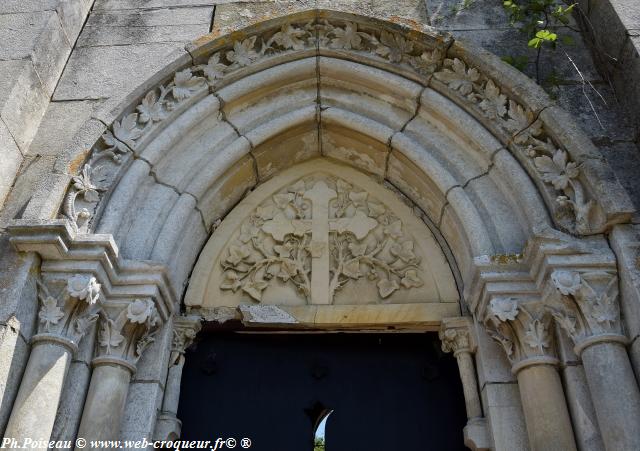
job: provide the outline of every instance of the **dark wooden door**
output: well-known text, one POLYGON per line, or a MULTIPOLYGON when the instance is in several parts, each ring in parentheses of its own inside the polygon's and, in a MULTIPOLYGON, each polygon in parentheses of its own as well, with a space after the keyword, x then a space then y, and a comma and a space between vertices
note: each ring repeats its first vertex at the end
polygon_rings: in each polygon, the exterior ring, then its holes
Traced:
POLYGON ((437 336, 432 334, 268 334, 211 333, 206 335, 187 354, 182 381, 179 417, 183 421, 182 440, 209 440, 232 437, 238 441, 237 450, 242 438, 250 438, 253 451, 312 451, 315 424, 323 410, 333 410, 326 424, 326 451, 333 451, 448 451, 463 450, 462 429, 466 420, 462 390, 455 359, 440 352, 437 336))

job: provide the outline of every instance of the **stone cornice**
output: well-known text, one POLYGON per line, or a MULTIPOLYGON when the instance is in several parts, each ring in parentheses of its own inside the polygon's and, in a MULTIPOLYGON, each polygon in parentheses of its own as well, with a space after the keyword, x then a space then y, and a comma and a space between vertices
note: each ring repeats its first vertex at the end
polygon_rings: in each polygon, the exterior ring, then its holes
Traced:
POLYGON ((89 234, 78 234, 67 220, 14 220, 7 228, 10 235, 10 242, 18 252, 36 252, 42 260, 41 271, 47 273, 80 274, 89 274, 95 277, 101 288, 106 304, 142 298, 153 299, 162 322, 166 321, 176 309, 177 296, 171 284, 165 266, 149 261, 138 261, 121 258, 118 254, 118 249, 111 235, 89 234))

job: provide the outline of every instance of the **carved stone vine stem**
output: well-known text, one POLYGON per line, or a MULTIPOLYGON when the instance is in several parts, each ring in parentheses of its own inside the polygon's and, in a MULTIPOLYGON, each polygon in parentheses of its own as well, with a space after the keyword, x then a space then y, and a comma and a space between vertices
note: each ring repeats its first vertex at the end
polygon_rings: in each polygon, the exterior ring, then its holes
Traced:
POLYGON ((473 355, 477 348, 472 329, 473 325, 471 318, 467 317, 443 319, 439 336, 442 343, 442 351, 453 353, 457 361, 464 394, 468 422, 463 431, 465 444, 469 448, 475 451, 488 450, 490 446, 485 420, 483 416, 475 368, 473 361, 473 355))
POLYGON ((517 377, 531 451, 566 450, 577 450, 571 422, 560 377, 557 368, 558 361, 553 352, 552 337, 549 331, 550 316, 539 302, 522 303, 513 298, 493 298, 489 304, 485 316, 485 325, 490 335, 502 344, 512 364, 512 370, 517 377))
POLYGON ((627 340, 622 331, 618 300, 618 285, 616 275, 605 271, 584 271, 556 270, 551 275, 545 302, 557 322, 567 333, 575 344, 575 352, 581 358, 603 440, 607 449, 624 450, 640 450, 640 435, 638 431, 638 418, 640 418, 640 392, 625 346, 627 340))
MULTIPOLYGON (((27 364, 5 433, 5 437, 10 437, 21 441, 27 438, 46 444, 51 436, 61 395, 72 357, 77 351, 79 342, 96 319, 96 305, 99 295, 100 286, 91 275, 76 275, 66 279, 47 281, 37 280, 40 303, 38 332, 31 340, 32 347, 27 364), (60 294, 48 288, 49 282, 63 286, 60 294)), ((31 449, 47 450, 46 446, 31 449)))

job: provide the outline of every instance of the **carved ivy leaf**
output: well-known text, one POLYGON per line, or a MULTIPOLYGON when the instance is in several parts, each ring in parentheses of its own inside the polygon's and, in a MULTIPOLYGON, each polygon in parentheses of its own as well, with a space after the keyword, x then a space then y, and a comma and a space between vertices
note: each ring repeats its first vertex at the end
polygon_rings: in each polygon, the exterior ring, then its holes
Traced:
POLYGON ((282 259, 280 267, 280 272, 278 273, 278 277, 285 282, 292 278, 296 276, 298 272, 298 269, 294 261, 290 259, 282 259))
POLYGON ((368 194, 368 193, 363 191, 358 193, 352 192, 349 193, 349 198, 354 204, 357 207, 365 204, 368 194))
POLYGON ((342 273, 348 277, 353 279, 357 279, 361 277, 359 260, 357 258, 349 261, 344 264, 342 269, 342 273))
POLYGON ((351 50, 349 49, 360 50, 362 47, 362 38, 357 30, 357 24, 350 22, 346 22, 344 29, 337 27, 333 28, 332 32, 335 37, 330 42, 332 47, 342 49, 351 50))
POLYGON ((135 353, 137 357, 140 357, 146 348, 150 345, 155 341, 155 339, 152 334, 147 333, 142 337, 141 337, 136 344, 136 349, 135 353))
POLYGON ((230 264, 235 266, 250 255, 251 251, 248 245, 242 245, 232 244, 229 248, 229 254, 226 260, 230 264))
POLYGON ((73 176, 72 179, 73 186, 83 197, 85 201, 90 202, 98 202, 99 200, 98 188, 91 182, 90 178, 91 166, 87 163, 83 168, 79 176, 73 176))
POLYGON ((350 217, 336 219, 332 223, 334 229, 340 234, 347 232, 352 232, 359 241, 366 237, 371 230, 377 227, 378 223, 376 220, 367 216, 362 211, 357 211, 354 216, 350 217))
POLYGON ((248 243, 253 238, 257 237, 259 232, 259 228, 249 221, 245 221, 242 225, 241 223, 239 240, 243 243, 248 243))
POLYGON ((440 62, 442 58, 442 53, 439 49, 435 49, 432 51, 425 51, 418 57, 411 58, 410 62, 413 67, 417 70, 427 72, 434 72, 440 62))
POLYGON ((99 341, 101 346, 107 348, 107 353, 110 353, 112 348, 118 347, 124 340, 124 336, 120 332, 114 325, 113 320, 108 319, 102 323, 102 327, 99 336, 99 341))
POLYGON ((507 97, 503 94, 501 94, 499 89, 492 80, 488 80, 484 89, 484 98, 479 105, 489 117, 504 117, 507 112, 506 106, 507 102, 507 97))
POLYGON ((257 36, 253 36, 242 41, 235 41, 233 45, 234 49, 227 52, 226 56, 228 60, 242 67, 249 65, 256 59, 258 58, 258 53, 254 49, 257 36))
POLYGON ((552 315, 558 324, 571 336, 575 336, 576 332, 576 318, 565 313, 552 308, 551 311, 552 315))
POLYGON ((399 35, 395 35, 385 30, 381 31, 380 43, 376 49, 376 53, 383 57, 387 58, 391 63, 400 63, 402 60, 404 55, 409 54, 413 48, 413 43, 410 41, 399 35))
POLYGON ((281 258, 290 258, 291 256, 291 252, 294 248, 295 247, 292 243, 291 241, 288 241, 281 245, 274 245, 274 250, 278 255, 281 258))
POLYGON ((401 285, 408 289, 415 287, 419 287, 423 285, 423 281, 419 277, 416 270, 410 269, 405 272, 404 276, 401 280, 401 285))
POLYGON ((144 97, 141 103, 137 108, 137 110, 140 114, 139 119, 140 123, 147 124, 149 121, 154 122, 158 122, 164 120, 166 117, 166 113, 161 102, 159 101, 156 91, 152 90, 144 97))
POLYGON ((552 158, 546 155, 534 158, 534 163, 536 167, 541 174, 541 178, 547 183, 551 183, 556 190, 564 190, 568 187, 570 180, 578 176, 579 172, 578 165, 574 162, 568 162, 567 153, 561 149, 557 149, 554 153, 552 158))
POLYGON ((193 76, 191 67, 176 73, 174 79, 173 96, 177 101, 181 101, 192 96, 195 91, 205 86, 205 81, 203 77, 193 76))
POLYGON ((50 324, 56 325, 59 321, 64 315, 62 311, 57 305, 57 301, 53 296, 48 296, 42 301, 42 305, 38 315, 41 323, 45 323, 45 327, 48 331, 50 324))
POLYGON ((384 279, 379 280, 377 284, 380 296, 384 299, 388 297, 396 291, 399 287, 398 283, 394 280, 390 280, 386 278, 382 278, 384 279))
POLYGON ((88 330, 96 321, 99 315, 94 313, 92 314, 84 315, 79 317, 75 319, 74 324, 74 328, 76 333, 80 336, 84 336, 88 330))
POLYGON ((227 270, 224 274, 224 279, 220 286, 221 289, 226 290, 231 290, 235 292, 241 287, 242 283, 239 279, 238 275, 235 271, 227 270))
POLYGON ((375 202, 368 202, 369 216, 374 217, 378 217, 385 213, 386 209, 383 205, 375 202))
POLYGON ((505 122, 505 126, 510 132, 518 134, 513 137, 515 143, 521 145, 526 144, 530 137, 538 136, 542 131, 542 125, 540 121, 535 119, 534 113, 525 110, 522 106, 510 99, 508 103, 507 119, 505 122))
POLYGON ((389 236, 394 239, 398 239, 398 238, 402 237, 402 224, 400 220, 398 220, 384 227, 384 234, 389 236))
POLYGON ((282 210, 286 209, 289 204, 289 203, 293 201, 294 197, 293 193, 284 193, 282 194, 277 194, 273 196, 274 203, 275 203, 278 208, 282 210))
POLYGON ((364 255, 367 249, 367 245, 365 242, 361 243, 356 242, 353 242, 349 243, 348 248, 353 256, 355 257, 359 257, 364 255))
POLYGON ((491 329, 487 329, 490 336, 497 341, 502 345, 508 357, 511 357, 513 353, 513 342, 509 339, 503 335, 491 329))
POLYGON ((304 42, 301 38, 307 33, 303 30, 295 27, 290 24, 284 24, 279 32, 275 33, 272 38, 268 42, 269 47, 274 43, 275 43, 286 50, 290 49, 297 50, 302 50, 305 46, 304 42))
MULTIPOLYGON (((112 151, 123 154, 128 152, 129 148, 123 143, 116 139, 110 130, 106 130, 102 136, 102 138, 105 143, 109 148, 112 151)), ((116 162, 121 159, 116 155, 113 157, 116 162)))
POLYGON ((393 256, 400 258, 403 262, 408 263, 414 260, 416 256, 413 250, 414 244, 412 240, 408 240, 401 243, 395 243, 391 246, 390 251, 393 256))
POLYGON ((227 69, 226 65, 220 62, 220 54, 215 52, 208 61, 207 65, 202 66, 203 73, 208 79, 212 83, 219 79, 223 78, 224 74, 227 69))
POLYGON ((518 307, 517 303, 514 299, 510 298, 495 298, 491 300, 489 307, 489 313, 497 318, 503 322, 511 320, 511 321, 515 320, 518 314, 518 307))
POLYGON ((125 144, 130 148, 135 148, 135 141, 141 137, 143 130, 137 127, 138 113, 131 113, 123 118, 121 121, 114 121, 113 126, 113 135, 120 141, 125 144))
POLYGON ((435 73, 434 76, 440 81, 448 85, 451 89, 459 91, 463 95, 468 95, 473 92, 474 83, 480 79, 480 72, 475 68, 467 68, 466 64, 458 58, 454 58, 453 60, 445 60, 445 64, 447 67, 443 71, 435 73))
POLYGON ((549 347, 549 339, 544 324, 539 320, 537 319, 530 322, 524 338, 524 342, 532 348, 537 349, 541 352, 544 352, 544 348, 549 347))
POLYGON ((261 279, 250 281, 248 283, 242 286, 242 290, 248 294, 257 301, 261 301, 262 291, 268 287, 268 282, 261 279))

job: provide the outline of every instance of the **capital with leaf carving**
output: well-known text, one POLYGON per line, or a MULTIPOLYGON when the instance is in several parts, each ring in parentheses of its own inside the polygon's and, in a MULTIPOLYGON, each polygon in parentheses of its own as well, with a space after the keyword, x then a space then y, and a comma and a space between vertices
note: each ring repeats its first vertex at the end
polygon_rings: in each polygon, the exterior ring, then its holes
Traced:
POLYGON ((136 364, 143 352, 154 340, 154 336, 161 325, 161 320, 153 300, 137 298, 129 301, 114 302, 104 307, 100 312, 100 328, 98 338, 98 355, 93 361, 93 365, 108 364, 116 364, 126 367, 134 374, 136 368, 136 364))
POLYGON ((178 316, 174 318, 173 331, 173 338, 169 366, 175 365, 184 361, 184 355, 185 351, 192 343, 201 328, 201 322, 199 317, 191 316, 178 316))
POLYGON ((550 328, 552 319, 550 314, 541 302, 524 302, 511 297, 496 297, 491 300, 487 307, 484 319, 484 323, 490 336, 500 343, 504 349, 512 365, 512 371, 515 375, 521 370, 529 366, 543 364, 558 365, 558 360, 555 355, 553 343, 553 338, 550 328))
POLYGON ((576 354, 580 355, 585 348, 596 343, 610 341, 625 344, 629 341, 622 331, 619 302, 618 279, 615 273, 608 271, 591 271, 555 270, 551 274, 545 299, 546 308, 574 342, 576 354))
POLYGON ((471 354, 475 353, 477 346, 472 330, 473 325, 471 318, 465 317, 457 318, 443 318, 439 333, 439 337, 441 341, 442 350, 447 353, 452 351, 455 357, 460 353, 467 353, 471 354))
POLYGON ((101 286, 91 274, 76 274, 71 276, 59 274, 45 274, 36 280, 38 291, 39 306, 38 315, 38 333, 32 338, 32 342, 45 341, 53 341, 68 347, 72 353, 77 351, 79 342, 95 322, 98 317, 99 301, 101 294, 101 286))

